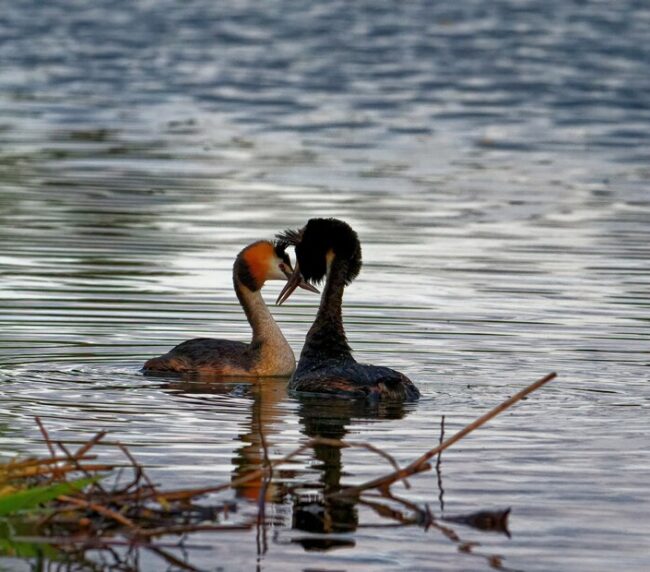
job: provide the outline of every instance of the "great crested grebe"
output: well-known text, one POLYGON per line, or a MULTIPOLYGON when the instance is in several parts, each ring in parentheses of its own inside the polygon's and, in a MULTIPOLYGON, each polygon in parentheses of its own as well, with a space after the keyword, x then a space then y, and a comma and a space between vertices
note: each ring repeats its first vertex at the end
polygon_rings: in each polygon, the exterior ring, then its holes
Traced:
MULTIPOLYGON (((147 361, 142 369, 146 372, 192 372, 228 376, 289 376, 295 370, 295 358, 293 352, 265 303, 260 291, 266 280, 287 280, 293 273, 289 257, 285 251, 287 244, 283 242, 258 241, 246 247, 238 254, 233 267, 233 279, 235 291, 253 331, 252 343, 210 338, 197 338, 183 342, 165 354, 147 361)), ((318 289, 299 279, 296 285, 317 293, 318 289)))
POLYGON ((356 278, 361 268, 361 248, 356 232, 346 223, 336 219, 310 219, 305 227, 297 231, 290 230, 276 236, 283 242, 295 245, 296 259, 295 271, 276 300, 281 305, 303 281, 318 282, 327 276, 316 318, 307 335, 297 368, 289 383, 289 389, 300 392, 337 395, 345 397, 410 401, 418 399, 421 393, 406 376, 390 368, 357 363, 352 355, 343 326, 341 309, 343 292, 346 285, 356 278))

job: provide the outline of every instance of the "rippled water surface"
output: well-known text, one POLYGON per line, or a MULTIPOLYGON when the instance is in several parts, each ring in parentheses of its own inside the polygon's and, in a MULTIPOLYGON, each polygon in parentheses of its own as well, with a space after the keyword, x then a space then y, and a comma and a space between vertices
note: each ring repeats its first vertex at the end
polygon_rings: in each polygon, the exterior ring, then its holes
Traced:
MULTIPOLYGON (((261 550, 254 530, 191 537, 204 548, 190 555, 191 564, 205 570, 487 570, 491 565, 483 555, 502 555, 504 566, 518 570, 647 570, 650 565, 650 392, 648 388, 650 355, 650 10, 644 1, 596 2, 532 1, 382 2, 181 2, 169 1, 5 3, 0 13, 0 449, 4 457, 46 451, 33 418, 38 414, 56 437, 80 442, 104 427, 125 444, 165 487, 205 486, 228 481, 260 465, 262 432, 275 459, 314 434, 363 440, 385 449, 404 465, 437 443, 442 414, 448 435, 533 380, 555 369, 558 379, 441 456, 442 504, 435 472, 415 477, 405 497, 446 515, 512 506, 511 538, 457 526, 462 540, 481 544, 469 555, 435 529, 390 528, 366 506, 340 510, 330 536, 301 531, 296 524, 302 498, 388 472, 385 462, 365 449, 307 452, 275 475, 267 551, 261 550), (286 382, 193 384, 170 378, 144 378, 138 371, 143 361, 188 338, 206 335, 245 340, 250 332, 231 289, 231 262, 244 244, 305 223, 312 216, 337 216, 356 228, 363 244, 364 270, 345 295, 344 319, 357 359, 395 367, 413 379, 424 393, 420 403, 373 413, 347 404, 304 402, 286 394, 286 382)), ((273 312, 297 353, 315 313, 317 298, 301 292, 273 312)), ((234 524, 256 513, 257 483, 223 496, 239 502, 234 524)), ((143 570, 159 570, 163 564, 149 555, 140 562, 143 570)), ((3 559, 8 569, 29 568, 29 563, 3 559)), ((265 289, 269 302, 278 294, 278 282, 265 289)))

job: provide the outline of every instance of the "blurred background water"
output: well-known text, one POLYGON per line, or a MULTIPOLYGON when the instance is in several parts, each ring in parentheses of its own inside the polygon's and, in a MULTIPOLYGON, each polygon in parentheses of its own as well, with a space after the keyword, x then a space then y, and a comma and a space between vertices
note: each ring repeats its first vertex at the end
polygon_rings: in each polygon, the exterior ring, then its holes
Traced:
MULTIPOLYGON (((448 434, 546 372, 558 370, 559 379, 442 456, 444 508, 433 473, 414 479, 408 498, 449 514, 512 506, 511 537, 459 529, 462 539, 482 543, 475 552, 504 556, 504 565, 519 570, 647 570, 650 565, 649 313, 650 273, 650 6, 642 0, 612 2, 541 0, 358 2, 112 0, 108 1, 3 2, 0 17, 0 445, 3 456, 46 451, 32 417, 38 414, 56 437, 81 441, 102 427, 127 445, 163 486, 204 486, 228 480, 260 463, 260 430, 277 458, 311 434, 344 435, 382 447, 405 464, 438 442, 440 415, 446 415, 448 434), (250 333, 231 288, 231 262, 244 244, 302 224, 314 216, 336 216, 349 222, 361 236, 365 264, 359 279, 345 291, 346 331, 358 359, 399 368, 415 381, 425 395, 420 403, 373 415, 345 405, 304 403, 286 394, 286 383, 195 385, 140 376, 140 364, 185 339, 205 335, 245 340, 250 333)), ((211 548, 192 554, 192 564, 207 570, 489 570, 487 559, 464 553, 437 531, 369 527, 379 519, 362 506, 340 516, 347 525, 330 535, 309 534, 294 526, 298 500, 286 490, 300 484, 311 495, 333 484, 359 482, 388 471, 368 450, 347 450, 340 455, 314 451, 276 475, 268 551, 259 553, 254 531, 197 537, 211 548)), ((305 293, 273 311, 296 353, 315 314, 317 299, 305 293)), ((256 511, 253 486, 231 494, 241 502, 239 518, 256 511)), ((28 569, 31 563, 3 559, 8 569, 28 569)), ((144 558, 141 569, 160 570, 160 561, 144 558)), ((271 302, 280 285, 265 288, 271 302)))

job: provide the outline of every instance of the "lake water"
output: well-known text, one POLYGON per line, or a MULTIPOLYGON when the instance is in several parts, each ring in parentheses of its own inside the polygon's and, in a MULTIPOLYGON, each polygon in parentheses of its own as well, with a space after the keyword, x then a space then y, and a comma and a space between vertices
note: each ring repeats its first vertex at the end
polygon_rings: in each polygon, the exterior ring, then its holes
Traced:
MULTIPOLYGON (((208 486, 228 481, 260 464, 262 431, 274 459, 316 434, 370 442, 406 464, 437 443, 443 414, 448 435, 548 371, 558 371, 558 379, 441 455, 442 501, 435 471, 414 477, 404 497, 446 515, 512 507, 510 537, 453 525, 463 541, 481 543, 469 555, 435 529, 391 528, 366 506, 338 510, 330 535, 299 530, 297 513, 307 497, 389 472, 385 462, 367 450, 316 450, 275 472, 266 550, 260 549, 255 530, 191 536, 190 563, 203 570, 489 570, 487 555, 501 555, 506 569, 534 571, 648 570, 650 562, 650 8, 646 2, 515 1, 305 3, 276 0, 263 2, 157 1, 67 2, 4 2, 0 15, 0 451, 4 457, 46 451, 33 417, 38 414, 55 437, 80 442, 103 428, 129 448, 163 487, 208 486), (364 268, 344 297, 344 320, 358 360, 395 367, 414 380, 424 395, 419 403, 372 413, 343 403, 309 403, 287 395, 285 380, 257 384, 188 384, 174 378, 144 378, 138 371, 143 361, 186 339, 203 335, 245 340, 250 333, 231 287, 231 264, 240 247, 316 216, 335 216, 351 223, 363 243, 364 268)), ((296 353, 317 309, 317 297, 303 292, 273 311, 296 353)), ((228 522, 239 523, 256 512, 256 483, 219 497, 239 504, 228 522)), ((166 568, 153 554, 143 554, 141 570, 166 568)), ((29 570, 31 563, 3 558, 0 567, 29 570)), ((264 291, 272 303, 281 286, 271 282, 264 291)))

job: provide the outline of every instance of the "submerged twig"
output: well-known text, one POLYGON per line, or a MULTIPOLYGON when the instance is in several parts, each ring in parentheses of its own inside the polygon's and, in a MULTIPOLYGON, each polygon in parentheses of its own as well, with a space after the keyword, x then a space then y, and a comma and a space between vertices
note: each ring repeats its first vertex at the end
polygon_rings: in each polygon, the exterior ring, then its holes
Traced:
POLYGON ((151 545, 144 545, 148 550, 154 553, 164 559, 167 563, 176 568, 189 571, 190 572, 199 572, 199 569, 180 559, 166 551, 161 548, 162 547, 151 545))
MULTIPOLYGON (((444 491, 442 481, 441 464, 441 460, 442 450, 440 450, 437 457, 436 466, 437 483, 439 492, 439 500, 441 513, 444 512, 444 491)), ((439 446, 444 442, 445 424, 445 418, 444 414, 441 418, 440 431, 439 446)))
POLYGON ((109 518, 131 529, 136 529, 137 527, 133 521, 122 515, 104 506, 81 499, 79 499, 65 495, 62 495, 57 498, 62 501, 91 510, 109 518))
POLYGON ((172 526, 163 526, 145 530, 139 529, 135 535, 136 538, 148 538, 165 535, 177 535, 199 531, 235 531, 250 530, 253 525, 252 521, 238 525, 201 524, 174 525, 172 526))

